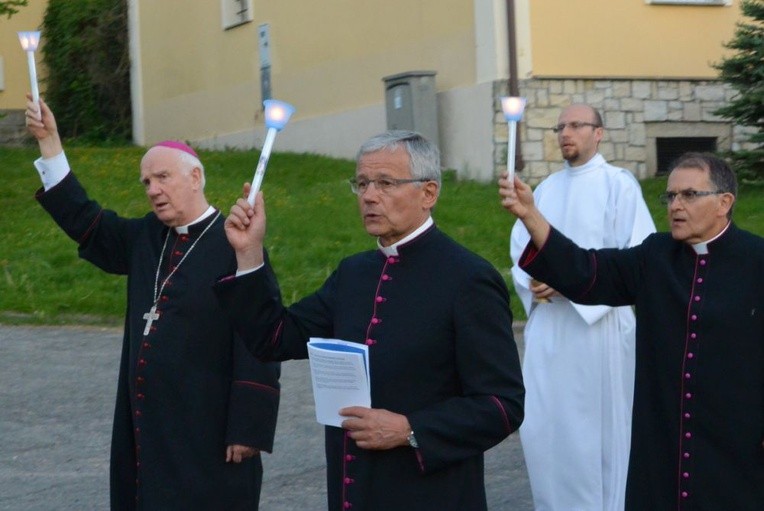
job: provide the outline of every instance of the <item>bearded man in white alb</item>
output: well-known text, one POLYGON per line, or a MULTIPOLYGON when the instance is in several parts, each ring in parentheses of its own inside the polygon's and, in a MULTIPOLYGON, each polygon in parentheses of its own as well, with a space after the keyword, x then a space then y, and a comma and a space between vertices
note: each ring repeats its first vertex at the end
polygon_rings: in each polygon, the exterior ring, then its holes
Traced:
MULTIPOLYGON (((512 229, 510 249, 514 285, 529 318, 525 330, 525 351, 523 369, 526 388, 526 417, 520 432, 536 510, 623 510, 629 455, 634 376, 635 319, 631 307, 584 306, 573 303, 545 284, 534 280, 516 265, 530 238, 522 222, 517 221, 512 229)), ((591 105, 575 104, 564 109, 554 127, 565 164, 563 169, 550 175, 534 191, 535 202, 542 214, 566 236, 585 248, 625 248, 638 244, 655 229, 637 181, 629 171, 609 165, 597 150, 605 132, 600 114, 591 105)))

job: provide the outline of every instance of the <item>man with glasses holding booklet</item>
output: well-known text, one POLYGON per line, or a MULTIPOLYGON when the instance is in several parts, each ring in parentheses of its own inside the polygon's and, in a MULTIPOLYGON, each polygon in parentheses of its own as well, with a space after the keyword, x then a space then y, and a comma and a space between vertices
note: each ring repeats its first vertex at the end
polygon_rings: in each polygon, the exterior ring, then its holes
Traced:
POLYGON ((353 406, 339 411, 345 418, 340 427, 326 426, 328 509, 335 511, 412 509, 437 511, 486 510, 483 453, 517 429, 522 421, 524 392, 513 331, 508 292, 502 278, 491 264, 450 239, 436 227, 431 216, 442 186, 438 148, 416 133, 394 130, 372 138, 363 144, 358 154, 355 178, 350 180, 367 233, 377 238, 377 248, 344 258, 319 290, 288 307, 282 305, 277 280, 268 262, 264 260, 265 203, 261 193, 252 208, 243 197, 233 206, 225 228, 238 260, 237 276, 217 283, 218 295, 252 353, 265 360, 306 359, 310 337, 333 338, 368 345, 371 407, 353 406))

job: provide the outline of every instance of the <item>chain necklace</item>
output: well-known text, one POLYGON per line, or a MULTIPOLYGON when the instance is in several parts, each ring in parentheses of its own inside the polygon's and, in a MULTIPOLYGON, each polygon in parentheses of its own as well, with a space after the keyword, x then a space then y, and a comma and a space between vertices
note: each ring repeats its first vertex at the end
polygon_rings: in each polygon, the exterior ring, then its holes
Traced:
POLYGON ((159 277, 164 255, 169 239, 172 228, 168 230, 160 255, 155 276, 153 303, 149 311, 142 316, 147 321, 143 333, 144 336, 149 334, 151 326, 154 321, 159 319, 160 315, 156 310, 159 299, 167 283, 195 247, 196 245, 217 220, 221 213, 218 211, 214 218, 205 228, 179 261, 162 282, 161 286, 159 286, 159 277))

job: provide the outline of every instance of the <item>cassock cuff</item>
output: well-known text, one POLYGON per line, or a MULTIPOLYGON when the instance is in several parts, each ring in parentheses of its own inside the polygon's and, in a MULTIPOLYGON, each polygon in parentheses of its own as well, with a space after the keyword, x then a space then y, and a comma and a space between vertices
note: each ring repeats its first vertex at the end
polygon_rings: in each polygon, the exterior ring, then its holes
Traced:
POLYGON ((45 159, 41 157, 33 162, 42 182, 44 190, 47 191, 55 186, 59 183, 67 176, 70 171, 70 167, 64 151, 51 158, 45 159))
POLYGON ((238 277, 252 273, 264 267, 265 263, 262 263, 258 266, 250 269, 244 270, 239 270, 237 269, 235 276, 238 277))
MULTIPOLYGON (((277 421, 280 393, 278 389, 261 383, 239 380, 232 383, 229 401, 229 411, 226 444, 230 445, 237 444, 252 447, 265 452, 272 452, 277 421)), ((274 366, 279 364, 268 364, 274 366)))
POLYGON ((552 226, 550 226, 550 231, 542 247, 537 248, 531 239, 521 255, 518 262, 518 266, 525 271, 529 273, 527 269, 533 263, 535 259, 544 249, 547 245, 549 241, 558 231, 552 226))

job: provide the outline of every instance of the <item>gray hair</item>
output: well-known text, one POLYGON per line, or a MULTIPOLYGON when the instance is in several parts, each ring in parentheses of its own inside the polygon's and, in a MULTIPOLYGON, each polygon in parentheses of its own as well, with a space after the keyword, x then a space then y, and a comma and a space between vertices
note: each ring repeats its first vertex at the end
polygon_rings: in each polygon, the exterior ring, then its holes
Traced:
MULTIPOLYGON (((719 192, 732 194, 736 200, 738 192, 738 186, 736 176, 734 172, 726 161, 710 153, 689 152, 683 154, 675 160, 671 167, 671 171, 678 169, 700 169, 709 173, 709 180, 713 187, 719 192)), ((731 220, 734 204, 734 202, 728 213, 727 218, 731 220)))
POLYGON ((381 151, 393 151, 399 147, 403 147, 409 156, 411 177, 415 179, 427 179, 437 182, 440 188, 441 180, 440 155, 437 146, 418 133, 405 130, 390 130, 372 137, 362 144, 356 156, 357 163, 363 155, 381 151))
POLYGON ((181 170, 187 174, 190 174, 194 168, 199 168, 201 172, 201 186, 203 191, 206 183, 205 173, 203 165, 200 160, 187 152, 178 150, 178 159, 180 163, 181 170))

